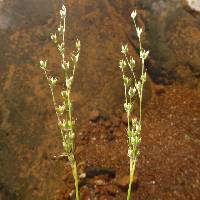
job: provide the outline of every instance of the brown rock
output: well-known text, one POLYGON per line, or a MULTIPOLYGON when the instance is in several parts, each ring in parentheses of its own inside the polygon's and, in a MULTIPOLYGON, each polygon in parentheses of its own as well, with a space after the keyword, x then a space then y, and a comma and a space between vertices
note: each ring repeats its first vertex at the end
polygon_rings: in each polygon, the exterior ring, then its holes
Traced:
POLYGON ((118 193, 119 193, 118 188, 114 185, 107 185, 106 187, 106 191, 107 191, 109 195, 114 196, 118 193))
POLYGON ((106 181, 102 179, 96 179, 95 181, 94 179, 94 184, 98 186, 101 186, 106 185, 106 181))
POLYGON ((100 112, 98 110, 94 110, 90 113, 89 117, 89 121, 96 122, 100 117, 100 112))
MULTIPOLYGON (((126 190, 128 189, 130 176, 126 175, 127 176, 124 176, 118 180, 116 184, 117 184, 117 187, 118 185, 121 189, 126 190)), ((133 180, 132 185, 132 189, 136 189, 138 185, 138 181, 137 177, 134 177, 133 180)))

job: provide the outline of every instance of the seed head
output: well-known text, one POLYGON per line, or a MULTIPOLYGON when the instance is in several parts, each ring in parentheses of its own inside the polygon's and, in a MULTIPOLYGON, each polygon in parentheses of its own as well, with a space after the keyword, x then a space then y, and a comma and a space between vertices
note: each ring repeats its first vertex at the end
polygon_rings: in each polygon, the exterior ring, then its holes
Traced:
POLYGON ((142 29, 143 28, 137 27, 136 26, 136 30, 138 38, 140 38, 141 37, 142 29))
POLYGON ((49 80, 49 85, 50 87, 54 87, 56 84, 58 80, 56 79, 58 78, 50 77, 49 76, 48 82, 49 80))
POLYGON ((76 48, 79 53, 80 50, 80 45, 81 47, 80 40, 78 38, 76 41, 76 48))
POLYGON ((126 103, 124 104, 124 108, 126 112, 126 113, 130 114, 132 110, 133 107, 131 103, 126 103))
POLYGON ((124 45, 122 45, 122 48, 121 53, 126 54, 128 53, 128 44, 124 45))
POLYGON ((124 74, 123 77, 124 85, 127 87, 129 87, 131 83, 131 78, 126 77, 124 74))
POLYGON ((63 26, 60 24, 59 28, 58 26, 58 31, 61 36, 63 34, 65 30, 64 31, 64 26, 63 26))
POLYGON ((56 32, 55 34, 51 34, 51 38, 54 43, 57 43, 57 37, 56 32))
POLYGON ((40 63, 40 68, 44 70, 48 69, 47 68, 47 60, 45 61, 41 60, 40 63))
POLYGON ((129 90, 128 95, 129 93, 130 98, 134 97, 136 92, 136 88, 134 87, 135 88, 130 87, 129 90))
POLYGON ((119 68, 123 69, 128 65, 126 63, 123 59, 119 61, 119 68))
POLYGON ((65 5, 63 5, 61 11, 60 9, 60 13, 61 19, 64 19, 66 16, 66 9, 65 5))
POLYGON ((141 80, 143 84, 146 80, 146 72, 143 72, 145 73, 141 75, 141 80))
POLYGON ((59 115, 63 115, 65 109, 65 105, 61 105, 63 106, 59 105, 56 109, 56 110, 59 115))
POLYGON ((133 57, 131 57, 130 62, 130 68, 132 72, 135 68, 135 59, 134 61, 133 57))
POLYGON ((70 89, 73 81, 73 76, 69 77, 71 78, 66 78, 66 86, 69 90, 70 89))
POLYGON ((131 13, 131 17, 134 21, 137 14, 137 11, 135 10, 131 13))
POLYGON ((146 60, 149 54, 149 51, 141 50, 140 53, 140 57, 142 60, 146 60))
POLYGON ((61 95, 65 100, 68 96, 68 91, 61 91, 61 95))

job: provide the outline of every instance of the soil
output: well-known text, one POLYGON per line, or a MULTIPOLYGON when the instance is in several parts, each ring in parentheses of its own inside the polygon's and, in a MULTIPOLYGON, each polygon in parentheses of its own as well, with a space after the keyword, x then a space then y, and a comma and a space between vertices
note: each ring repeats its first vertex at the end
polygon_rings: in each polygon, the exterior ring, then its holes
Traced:
MULTIPOLYGON (((199 100, 200 96, 200 89, 193 90, 177 85, 172 85, 163 89, 161 94, 157 88, 158 93, 143 111, 143 120, 142 143, 140 147, 140 155, 137 164, 137 185, 133 193, 133 199, 139 199, 143 200, 150 199, 159 200, 157 199, 190 200, 196 200, 200 198, 200 173, 199 169, 200 163, 200 157, 199 153, 200 147, 200 104, 199 100)), ((126 191, 119 186, 124 184, 122 179, 128 175, 128 171, 129 163, 127 153, 127 146, 125 128, 125 120, 122 120, 123 114, 118 111, 115 115, 108 117, 109 119, 101 118, 96 122, 90 122, 81 129, 77 136, 77 158, 79 165, 79 174, 84 173, 87 168, 92 166, 98 169, 102 167, 112 169, 116 172, 116 176, 111 178, 104 175, 95 176, 92 178, 86 178, 81 181, 80 192, 83 200, 90 199, 125 199, 126 191)), ((66 188, 63 188, 63 197, 58 198, 61 200, 67 199, 68 195, 72 193, 73 187, 73 180, 70 171, 70 167, 67 167, 68 175, 66 175, 66 188)))

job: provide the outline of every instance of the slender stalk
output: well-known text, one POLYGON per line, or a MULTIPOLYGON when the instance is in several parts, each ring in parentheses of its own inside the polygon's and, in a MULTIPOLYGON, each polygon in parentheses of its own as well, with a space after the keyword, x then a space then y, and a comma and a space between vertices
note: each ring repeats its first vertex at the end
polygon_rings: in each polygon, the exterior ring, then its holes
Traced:
MULTIPOLYGON (((53 102, 55 111, 56 112, 57 120, 60 121, 60 119, 56 109, 57 105, 56 107, 56 102, 53 90, 53 89, 50 85, 50 89, 53 102)), ((49 82, 49 80, 46 70, 44 70, 45 76, 48 82, 49 82)))
POLYGON ((141 142, 141 135, 142 113, 142 109, 143 91, 144 83, 146 80, 146 72, 144 72, 145 63, 145 59, 146 59, 149 53, 149 51, 145 51, 142 46, 141 40, 142 28, 138 27, 135 20, 137 13, 136 11, 133 11, 131 15, 133 19, 134 25, 136 30, 139 43, 140 56, 141 62, 141 73, 139 79, 135 74, 135 63, 136 63, 133 57, 128 57, 127 55, 129 50, 128 49, 128 45, 122 45, 122 49, 121 52, 124 56, 124 59, 120 60, 119 65, 119 67, 122 71, 125 95, 125 103, 124 107, 126 114, 128 123, 127 127, 128 143, 128 155, 130 159, 130 163, 129 174, 130 178, 129 181, 129 185, 127 193, 127 200, 131 200, 131 192, 135 171, 137 158, 139 155, 139 146, 141 142), (137 99, 135 98, 139 98, 139 106, 138 117, 133 117, 132 114, 133 110, 134 102, 137 99), (131 71, 131 79, 127 76, 125 76, 125 70, 127 70, 131 71), (131 82, 131 80, 132 79, 135 81, 131 82))
POLYGON ((134 176, 135 170, 136 161, 134 159, 134 162, 132 158, 130 158, 130 173, 129 186, 127 194, 127 200, 130 200, 131 198, 131 192, 133 180, 134 176))
POLYGON ((73 175, 75 183, 75 190, 76 200, 79 200, 79 192, 78 181, 77 166, 75 159, 74 159, 72 167, 73 171, 73 175))
POLYGON ((43 71, 44 69, 45 76, 49 84, 51 93, 56 114, 60 131, 61 132, 63 148, 65 156, 67 156, 69 161, 71 164, 74 180, 74 184, 76 192, 76 200, 79 200, 78 183, 78 175, 77 166, 74 153, 75 147, 75 138, 74 123, 72 115, 72 103, 70 98, 71 90, 75 72, 75 69, 78 61, 80 50, 80 42, 77 38, 76 45, 76 50, 72 52, 71 61, 66 62, 65 57, 65 42, 66 20, 66 8, 63 4, 60 13, 60 24, 58 28, 56 33, 51 34, 51 39, 56 45, 59 53, 61 57, 60 65, 63 70, 64 74, 65 88, 61 90, 61 94, 63 99, 62 105, 57 106, 55 97, 54 92, 54 88, 57 82, 57 78, 52 77, 48 77, 47 70, 47 61, 40 61, 40 66, 43 71))

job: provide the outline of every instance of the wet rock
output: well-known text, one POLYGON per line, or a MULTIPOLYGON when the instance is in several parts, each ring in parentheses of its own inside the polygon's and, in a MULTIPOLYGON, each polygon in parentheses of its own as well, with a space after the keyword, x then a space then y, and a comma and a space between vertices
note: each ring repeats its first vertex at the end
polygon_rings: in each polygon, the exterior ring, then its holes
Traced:
MULTIPOLYGON (((121 178, 116 182, 117 186, 119 186, 121 189, 126 190, 128 189, 130 176, 126 175, 127 176, 124 176, 121 178)), ((132 189, 136 189, 138 186, 138 181, 137 177, 134 177, 132 184, 132 189)))
POLYGON ((116 175, 116 171, 114 169, 108 168, 100 167, 96 166, 98 167, 88 167, 86 170, 86 177, 88 178, 92 178, 96 176, 103 175, 107 175, 111 178, 114 178, 116 175))
POLYGON ((89 115, 89 121, 95 122, 99 120, 100 116, 100 112, 97 110, 92 111, 89 115))

